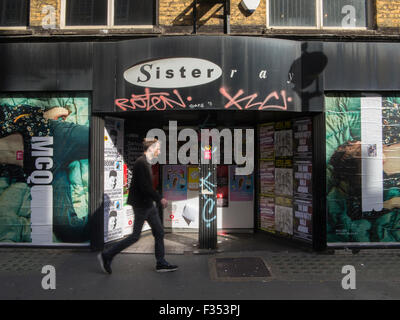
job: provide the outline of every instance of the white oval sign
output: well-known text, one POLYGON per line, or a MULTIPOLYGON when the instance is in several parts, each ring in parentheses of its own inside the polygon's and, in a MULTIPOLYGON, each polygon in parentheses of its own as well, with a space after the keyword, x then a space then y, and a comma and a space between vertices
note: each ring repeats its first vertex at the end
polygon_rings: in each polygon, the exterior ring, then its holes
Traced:
POLYGON ((196 58, 168 58, 164 59, 160 59, 147 62, 136 65, 128 69, 124 73, 124 79, 129 82, 137 86, 155 88, 177 88, 197 86, 211 82, 222 76, 222 69, 217 65, 207 60, 196 58))

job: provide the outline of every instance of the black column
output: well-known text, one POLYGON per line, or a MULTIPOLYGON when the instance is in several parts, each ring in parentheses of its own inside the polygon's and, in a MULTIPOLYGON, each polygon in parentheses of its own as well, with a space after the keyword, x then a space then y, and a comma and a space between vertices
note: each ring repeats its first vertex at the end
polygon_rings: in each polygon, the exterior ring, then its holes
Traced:
POLYGON ((90 187, 89 185, 90 193, 90 221, 89 219, 91 234, 91 249, 95 251, 103 249, 104 245, 104 203, 103 205, 104 181, 104 119, 98 116, 94 115, 91 116, 90 129, 90 187))
POLYGON ((217 182, 217 166, 212 164, 210 160, 210 164, 201 164, 200 167, 199 208, 199 249, 217 249, 217 200, 216 196, 217 182))
POLYGON ((313 249, 317 251, 325 250, 327 245, 326 230, 326 151, 326 141, 325 118, 325 113, 321 113, 313 117, 313 123, 312 127, 313 133, 313 171, 312 175, 313 205, 312 227, 313 231, 313 249))

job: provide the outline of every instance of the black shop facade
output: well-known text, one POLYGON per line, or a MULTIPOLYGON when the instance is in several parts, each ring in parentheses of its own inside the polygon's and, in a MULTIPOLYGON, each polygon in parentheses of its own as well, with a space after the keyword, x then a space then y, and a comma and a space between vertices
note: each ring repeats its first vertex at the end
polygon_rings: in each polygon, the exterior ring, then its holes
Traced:
MULTIPOLYGON (((168 207, 159 211, 166 232, 178 233, 187 232, 198 233, 199 249, 217 249, 217 234, 265 232, 313 246, 313 194, 312 190, 313 144, 313 121, 321 121, 323 107, 322 94, 314 89, 320 78, 317 73, 309 84, 309 91, 303 89, 302 73, 304 52, 300 42, 233 37, 186 37, 124 41, 115 46, 115 77, 107 76, 116 82, 103 84, 103 92, 114 99, 98 101, 97 111, 104 116, 105 139, 104 160, 104 203, 124 203, 127 224, 118 228, 115 205, 104 206, 105 243, 131 233, 134 220, 133 208, 126 204, 131 178, 130 168, 141 153, 141 143, 145 137, 155 137, 161 141, 162 156, 153 168, 154 185, 168 202, 168 207), (122 165, 118 185, 124 187, 116 197, 112 186, 107 183, 108 179, 115 180, 115 163, 122 165), (303 107, 303 94, 313 95, 303 107)), ((321 66, 320 74, 327 60, 321 52, 313 52, 313 57, 321 66)), ((150 227, 145 225, 143 231, 150 227)))
MULTIPOLYGON (((395 197, 396 193, 396 163, 376 171, 367 168, 381 162, 386 146, 397 145, 392 123, 396 118, 397 99, 394 79, 380 75, 394 49, 390 43, 379 47, 373 43, 323 43, 247 37, 209 36, 187 36, 97 42, 1 43, 1 66, 5 76, 0 85, 5 127, 1 137, 15 157, 4 156, 2 175, 1 242, 6 245, 61 246, 90 246, 94 251, 130 235, 134 222, 134 210, 127 202, 132 174, 130 168, 142 151, 142 140, 152 135, 162 141, 162 159, 152 166, 154 187, 168 200, 168 207, 159 211, 166 233, 198 233, 198 248, 213 249, 218 248, 217 235, 223 233, 265 233, 320 250, 328 246, 397 245, 395 197), (336 163, 347 147, 357 144, 369 147, 364 156, 354 156, 361 163, 349 172, 347 164, 336 163), (352 72, 351 68, 363 71, 360 55, 374 60, 368 75, 352 72), (371 189, 364 176, 380 177, 381 190, 371 189), (381 120, 369 136, 364 126, 377 117, 381 120), (359 212, 348 194, 357 189, 359 212), (349 182, 337 172, 344 172, 355 178, 349 182), (392 222, 390 235, 380 232, 387 229, 387 220, 392 222), (359 189, 352 188, 357 179, 359 189), (371 80, 381 76, 381 81, 371 80)), ((143 231, 150 229, 145 223, 143 231)))

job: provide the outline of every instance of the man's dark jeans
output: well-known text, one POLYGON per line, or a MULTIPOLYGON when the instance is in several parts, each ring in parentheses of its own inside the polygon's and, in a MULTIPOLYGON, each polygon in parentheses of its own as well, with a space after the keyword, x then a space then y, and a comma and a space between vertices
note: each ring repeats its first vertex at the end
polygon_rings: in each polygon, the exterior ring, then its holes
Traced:
POLYGON ((165 264, 166 262, 164 258, 165 253, 164 244, 164 232, 159 215, 159 213, 154 205, 149 208, 135 208, 134 211, 135 217, 133 233, 126 238, 112 246, 104 250, 103 254, 107 259, 111 259, 117 254, 126 248, 138 241, 141 235, 142 228, 145 221, 147 220, 151 228, 153 235, 155 239, 155 253, 157 264, 165 264))

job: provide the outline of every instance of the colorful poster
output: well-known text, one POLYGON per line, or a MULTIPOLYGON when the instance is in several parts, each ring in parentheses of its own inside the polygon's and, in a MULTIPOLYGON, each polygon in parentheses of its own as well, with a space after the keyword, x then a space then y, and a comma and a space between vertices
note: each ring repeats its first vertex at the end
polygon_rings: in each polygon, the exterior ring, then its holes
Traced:
POLYGON ((164 165, 163 168, 163 197, 168 200, 187 200, 187 167, 184 165, 164 165))
POLYGON ((400 97, 384 95, 367 95, 331 94, 326 97, 326 155, 327 177, 327 243, 342 243, 357 242, 368 243, 389 242, 396 243, 400 241, 400 169, 400 97))
POLYGON ((124 120, 116 118, 106 117, 105 120, 104 143, 104 241, 107 242, 122 238, 124 235, 124 230, 126 222, 123 202, 124 172, 123 150, 124 148, 124 120))
POLYGON ((305 119, 293 120, 293 132, 294 137, 293 141, 294 147, 294 157, 299 158, 312 158, 312 120, 309 118, 305 119))
POLYGON ((304 240, 311 242, 312 240, 312 201, 295 199, 294 202, 294 216, 293 220, 294 236, 296 238, 304 240))
POLYGON ((188 169, 188 189, 192 191, 195 191, 199 189, 199 167, 189 166, 188 169))
POLYGON ((229 192, 230 194, 230 201, 253 201, 254 183, 253 178, 253 174, 249 175, 235 175, 235 170, 236 166, 229 166, 229 180, 230 188, 229 192))
POLYGON ((312 161, 300 161, 296 160, 294 163, 294 194, 296 198, 305 199, 312 199, 312 161))
POLYGON ((217 168, 217 207, 227 207, 229 206, 228 183, 228 168, 230 168, 226 165, 218 165, 217 168))
POLYGON ((0 129, 0 243, 23 243, 35 245, 45 245, 71 243, 87 243, 89 239, 89 226, 88 222, 89 206, 89 96, 84 94, 48 94, 44 95, 32 94, 2 94, 0 98, 0 110, 2 122, 0 129))

